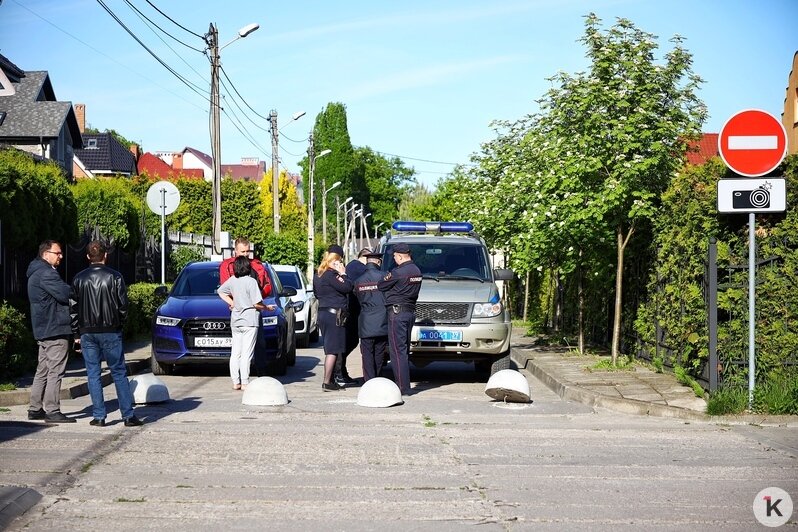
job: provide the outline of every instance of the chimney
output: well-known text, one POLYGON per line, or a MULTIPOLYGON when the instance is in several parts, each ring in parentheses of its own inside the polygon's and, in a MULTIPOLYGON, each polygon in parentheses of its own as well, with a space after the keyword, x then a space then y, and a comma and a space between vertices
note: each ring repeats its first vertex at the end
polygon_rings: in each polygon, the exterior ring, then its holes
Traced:
POLYGON ((78 103, 74 105, 74 110, 78 124, 79 128, 81 134, 83 134, 85 130, 85 104, 78 103))
POLYGON ((135 160, 138 162, 140 155, 139 145, 135 143, 132 143, 129 148, 131 152, 134 156, 135 160))
POLYGON ((180 152, 175 152, 173 155, 172 162, 172 166, 174 170, 182 170, 183 168, 183 164, 182 153, 180 152))

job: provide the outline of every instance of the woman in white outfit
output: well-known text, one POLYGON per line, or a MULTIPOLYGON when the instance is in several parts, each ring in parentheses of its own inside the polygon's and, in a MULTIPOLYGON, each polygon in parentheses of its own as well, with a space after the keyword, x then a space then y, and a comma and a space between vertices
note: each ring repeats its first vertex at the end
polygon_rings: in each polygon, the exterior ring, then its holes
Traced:
POLYGON ((255 278, 251 275, 252 271, 249 259, 244 256, 238 256, 233 263, 233 270, 234 276, 225 281, 217 290, 218 295, 229 305, 231 312, 232 347, 229 365, 231 378, 233 383, 233 389, 238 390, 246 389, 249 379, 250 366, 254 353, 260 317, 260 311, 265 309, 273 310, 276 306, 263 304, 261 291, 255 278))

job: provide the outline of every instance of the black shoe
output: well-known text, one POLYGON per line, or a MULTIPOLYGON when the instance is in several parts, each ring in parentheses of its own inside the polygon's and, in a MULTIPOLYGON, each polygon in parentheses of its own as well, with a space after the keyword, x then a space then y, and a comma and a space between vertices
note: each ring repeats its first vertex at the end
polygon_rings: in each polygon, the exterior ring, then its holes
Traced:
POLYGON ((343 376, 339 374, 336 374, 333 379, 333 382, 339 386, 339 387, 344 388, 347 384, 343 376))
POLYGON ((322 386, 323 391, 337 391, 345 388, 343 386, 339 384, 335 381, 334 381, 330 383, 323 383, 322 386))
POLYGON ((75 423, 77 419, 67 417, 59 411, 55 411, 57 412, 49 413, 45 414, 44 418, 46 423, 75 423))
POLYGON ((96 418, 91 420, 89 424, 92 426, 96 426, 103 427, 106 425, 104 417, 103 419, 96 419, 96 418))
POLYGON ((359 384, 359 382, 357 379, 351 378, 349 375, 345 374, 342 376, 343 382, 347 385, 352 385, 359 384))
POLYGON ((45 411, 41 408, 37 410, 28 410, 28 419, 31 420, 41 420, 45 419, 45 411))
POLYGON ((144 424, 141 420, 134 415, 124 420, 124 424, 126 427, 141 426, 144 424))

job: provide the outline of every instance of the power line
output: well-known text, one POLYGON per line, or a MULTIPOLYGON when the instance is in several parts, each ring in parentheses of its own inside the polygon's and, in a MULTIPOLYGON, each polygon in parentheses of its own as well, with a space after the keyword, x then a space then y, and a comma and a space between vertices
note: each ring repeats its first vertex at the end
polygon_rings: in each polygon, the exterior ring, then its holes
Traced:
POLYGON ((457 163, 438 161, 426 159, 417 158, 389 153, 376 150, 373 150, 378 154, 386 156, 397 157, 403 159, 411 160, 436 164, 455 166, 478 166, 472 163, 457 163))
POLYGON ((304 143, 308 141, 309 139, 310 138, 306 138, 301 140, 295 140, 289 137, 280 131, 279 133, 285 138, 290 141, 296 143, 304 143))
POLYGON ((133 31, 129 29, 115 13, 105 4, 103 0, 96 0, 114 20, 156 60, 190 89, 204 99, 210 102, 209 98, 199 91, 204 90, 200 88, 195 88, 194 84, 186 79, 159 57, 137 37, 133 31))
POLYGON ((243 98, 235 86, 229 78, 224 70, 224 68, 220 66, 220 70, 221 70, 225 78, 230 84, 235 92, 244 104, 257 116, 266 120, 269 120, 269 118, 260 114, 254 109, 250 106, 248 102, 243 98))
POLYGON ((139 15, 139 17, 144 19, 151 24, 157 28, 163 33, 171 38, 177 42, 190 49, 200 53, 204 53, 204 50, 199 49, 192 46, 182 41, 168 32, 162 28, 143 13, 128 0, 125 0, 125 3, 139 15))
POLYGON ((149 0, 146 0, 149 5, 159 13, 170 21, 177 26, 187 32, 199 38, 204 40, 205 36, 192 31, 180 24, 172 18, 166 14, 156 6, 149 0))

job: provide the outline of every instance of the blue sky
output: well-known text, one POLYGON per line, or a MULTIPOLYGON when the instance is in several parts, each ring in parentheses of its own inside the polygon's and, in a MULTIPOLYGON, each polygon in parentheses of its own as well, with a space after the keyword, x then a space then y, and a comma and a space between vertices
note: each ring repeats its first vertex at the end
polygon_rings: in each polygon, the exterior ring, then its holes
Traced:
POLYGON ((694 70, 706 81, 700 93, 711 114, 703 131, 716 132, 735 111, 760 107, 780 118, 793 57, 798 48, 798 1, 794 0, 656 0, 537 0, 343 1, 273 1, 129 0, 141 12, 195 51, 148 27, 124 0, 103 1, 162 60, 194 85, 193 90, 174 77, 126 33, 95 0, 0 0, 0 52, 24 70, 48 70, 58 99, 86 104, 87 124, 99 129, 115 129, 129 139, 141 142, 145 151, 180 150, 189 145, 210 154, 207 95, 211 71, 202 40, 159 15, 150 2, 190 31, 203 36, 212 22, 218 26, 221 45, 233 39, 239 28, 256 21, 261 29, 223 49, 222 68, 246 104, 233 93, 222 104, 231 116, 222 116, 222 162, 234 163, 245 157, 272 158, 267 122, 250 111, 248 105, 265 118, 273 108, 278 112, 281 166, 296 172, 316 115, 331 101, 346 104, 351 143, 400 157, 417 170, 419 181, 431 186, 453 168, 451 163, 465 163, 493 133, 488 124, 495 119, 516 119, 536 110, 535 101, 550 87, 547 79, 558 71, 577 72, 587 67, 583 45, 577 42, 584 30, 584 15, 594 11, 608 28, 619 16, 631 19, 639 29, 657 34, 663 55, 675 33, 686 38, 685 46, 694 54, 694 70), (306 116, 290 123, 291 114, 304 109, 306 116), (243 125, 234 128, 234 115, 243 125), (237 130, 245 129, 251 140, 237 130))

